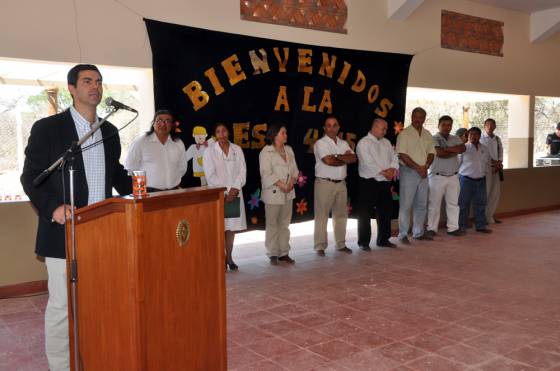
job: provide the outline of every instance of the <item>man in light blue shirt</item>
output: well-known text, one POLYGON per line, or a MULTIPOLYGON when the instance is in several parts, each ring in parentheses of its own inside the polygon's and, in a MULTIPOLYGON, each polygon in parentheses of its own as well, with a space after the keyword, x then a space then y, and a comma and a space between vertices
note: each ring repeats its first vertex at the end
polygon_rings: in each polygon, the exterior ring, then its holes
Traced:
POLYGON ((487 147, 480 143, 481 129, 474 127, 468 130, 467 135, 469 142, 465 144, 466 150, 461 155, 459 171, 460 179, 460 184, 459 205, 460 209, 459 220, 459 226, 462 231, 466 231, 471 205, 472 202, 475 216, 475 227, 477 232, 486 233, 493 232, 487 228, 486 209, 486 175, 488 170, 490 159, 489 153, 487 147))
POLYGON ((463 235, 458 226, 459 212, 458 200, 460 188, 458 176, 459 161, 458 155, 465 151, 466 147, 460 138, 451 134, 453 120, 449 115, 445 115, 439 118, 438 127, 439 132, 433 135, 433 139, 436 152, 436 157, 430 169, 430 174, 428 179, 429 185, 429 201, 427 231, 426 233, 432 237, 436 235, 438 230, 442 200, 445 196, 447 231, 448 235, 458 236, 463 235))

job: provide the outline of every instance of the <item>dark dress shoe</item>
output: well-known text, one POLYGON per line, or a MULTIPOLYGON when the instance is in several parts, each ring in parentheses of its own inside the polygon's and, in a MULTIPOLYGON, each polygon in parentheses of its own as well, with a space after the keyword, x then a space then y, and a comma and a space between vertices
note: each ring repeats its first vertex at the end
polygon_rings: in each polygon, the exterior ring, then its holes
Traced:
POLYGON ((476 229, 477 232, 483 233, 487 234, 492 233, 492 230, 488 228, 483 228, 479 229, 476 229))
POLYGON ((371 251, 371 250, 370 246, 364 245, 359 245, 359 248, 364 251, 371 251))
POLYGON ((391 241, 387 241, 380 244, 378 244, 376 245, 380 247, 391 248, 396 248, 397 246, 397 245, 390 242, 391 241))
POLYGON ((437 232, 430 230, 429 230, 425 232, 425 235, 433 238, 433 237, 437 236, 437 232))
POLYGON ((294 264, 295 262, 295 260, 290 257, 288 256, 290 255, 284 255, 286 256, 279 257, 278 260, 279 261, 285 262, 290 264, 294 264))
POLYGON ((459 236, 463 236, 465 233, 466 232, 460 229, 458 229, 450 232, 448 230, 447 234, 449 235, 458 237, 459 236))
POLYGON ((349 254, 352 254, 352 250, 345 246, 343 248, 337 249, 337 251, 349 254))
POLYGON ((233 271, 238 270, 238 266, 232 261, 232 262, 227 263, 227 265, 229 268, 229 269, 233 271))
POLYGON ((503 222, 501 220, 495 219, 494 218, 494 222, 497 224, 501 224, 503 222))
POLYGON ((416 240, 425 241, 433 241, 433 237, 428 236, 426 233, 423 234, 417 237, 412 237, 416 240))
POLYGON ((270 258, 269 256, 270 262, 270 264, 273 265, 278 265, 278 257, 276 256, 271 256, 270 258))
POLYGON ((404 238, 399 238, 398 241, 403 244, 406 245, 410 245, 410 241, 409 241, 408 237, 402 237, 404 238))
POLYGON ((324 257, 325 255, 325 251, 323 250, 318 250, 316 251, 318 256, 324 257))

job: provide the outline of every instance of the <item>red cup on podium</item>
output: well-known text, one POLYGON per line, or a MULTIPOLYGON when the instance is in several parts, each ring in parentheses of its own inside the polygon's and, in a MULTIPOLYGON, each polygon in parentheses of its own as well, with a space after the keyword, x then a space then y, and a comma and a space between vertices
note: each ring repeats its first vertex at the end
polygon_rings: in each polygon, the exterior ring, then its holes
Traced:
POLYGON ((132 189, 134 198, 140 198, 147 197, 146 172, 145 170, 132 170, 132 189))

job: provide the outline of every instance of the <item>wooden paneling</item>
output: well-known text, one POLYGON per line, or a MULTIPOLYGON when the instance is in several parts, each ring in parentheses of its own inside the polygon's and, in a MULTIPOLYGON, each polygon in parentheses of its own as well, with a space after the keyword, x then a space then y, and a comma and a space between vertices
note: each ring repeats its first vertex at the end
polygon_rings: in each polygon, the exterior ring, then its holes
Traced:
POLYGON ((197 189, 165 192, 140 200, 129 198, 114 198, 78 211, 82 218, 76 227, 78 272, 78 311, 80 357, 84 370, 223 370, 227 369, 224 254, 223 189, 197 189), (186 246, 180 247, 176 238, 177 224, 184 219, 190 224, 190 238, 186 246))
POLYGON ((191 365, 191 370, 225 370, 225 359, 216 351, 216 357, 200 357, 219 349, 224 349, 225 329, 225 302, 223 230, 224 226, 223 217, 216 206, 217 202, 206 201, 185 207, 180 207, 144 212, 143 217, 144 232, 139 255, 141 255, 142 272, 154 272, 143 283, 143 307, 148 370, 179 370, 186 364, 191 365), (186 220, 190 226, 190 238, 185 246, 179 247, 176 236, 176 229, 180 220, 186 220), (167 343, 165 349, 157 345, 167 343), (175 339, 171 343, 167 339, 175 339))
MULTIPOLYGON (((139 348, 133 344, 139 336, 134 324, 140 320, 133 315, 138 306, 134 300, 135 280, 130 262, 131 252, 134 246, 124 213, 113 213, 76 225, 76 253, 78 269, 78 304, 79 342, 81 359, 84 370, 120 370, 129 369, 140 370, 139 348)), ((69 316, 72 327, 71 310, 69 316)))

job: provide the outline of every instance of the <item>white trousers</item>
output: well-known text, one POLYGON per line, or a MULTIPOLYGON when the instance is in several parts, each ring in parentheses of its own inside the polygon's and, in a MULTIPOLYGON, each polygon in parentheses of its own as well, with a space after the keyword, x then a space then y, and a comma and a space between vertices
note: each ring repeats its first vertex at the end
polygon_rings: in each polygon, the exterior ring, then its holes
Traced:
POLYGON ((50 258, 46 257, 45 261, 48 273, 48 285, 49 297, 45 312, 45 348, 49 366, 51 371, 66 371, 70 370, 68 315, 68 305, 67 284, 66 263, 66 259, 50 258))
POLYGON ((498 173, 492 173, 486 176, 486 186, 487 198, 486 215, 487 223, 495 223, 494 215, 498 205, 500 196, 501 181, 500 181, 498 173))
POLYGON ((429 195, 428 218, 428 225, 427 229, 433 231, 437 231, 439 223, 442 199, 445 196, 447 223, 447 231, 452 232, 458 229, 459 210, 458 201, 460 190, 458 175, 448 177, 440 175, 431 174, 428 179, 429 183, 429 195))

